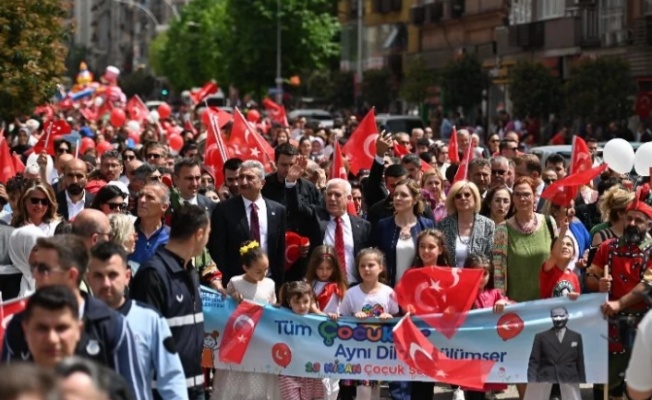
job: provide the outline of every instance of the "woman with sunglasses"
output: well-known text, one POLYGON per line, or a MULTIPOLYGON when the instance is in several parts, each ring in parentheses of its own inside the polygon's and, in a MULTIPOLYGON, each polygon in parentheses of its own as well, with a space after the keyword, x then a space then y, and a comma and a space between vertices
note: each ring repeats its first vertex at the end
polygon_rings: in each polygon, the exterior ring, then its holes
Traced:
POLYGON ((444 234, 447 249, 455 249, 450 253, 452 266, 462 268, 469 253, 475 253, 482 254, 488 257, 491 255, 491 247, 493 240, 495 225, 493 221, 479 214, 482 200, 477 187, 474 183, 464 180, 452 185, 446 199, 446 208, 448 215, 437 224, 437 228, 444 234))
POLYGON ((126 201, 125 195, 119 187, 112 185, 107 185, 101 188, 93 200, 90 208, 102 211, 104 214, 108 215, 125 212, 126 208, 126 201))
POLYGON ((19 228, 28 225, 33 225, 41 229, 46 236, 53 236, 55 229, 61 220, 56 211, 58 207, 55 194, 51 186, 40 182, 36 181, 24 190, 18 202, 18 207, 13 216, 12 221, 12 226, 19 228))

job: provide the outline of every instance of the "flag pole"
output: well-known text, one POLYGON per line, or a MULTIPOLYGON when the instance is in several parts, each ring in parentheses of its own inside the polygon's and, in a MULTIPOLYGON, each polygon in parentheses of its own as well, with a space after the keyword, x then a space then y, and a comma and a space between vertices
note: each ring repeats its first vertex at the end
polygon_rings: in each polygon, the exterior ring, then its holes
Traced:
POLYGON ((46 136, 44 149, 47 153, 48 146, 49 144, 50 135, 52 130, 52 128, 54 121, 51 120, 46 133, 46 136))
MULTIPOLYGON (((605 365, 606 367, 607 372, 606 377, 607 377, 606 382, 603 387, 603 400, 609 400, 609 359, 607 356, 607 361, 605 365)), ((609 278, 609 263, 606 263, 604 267, 604 276, 605 278, 609 278)), ((608 345, 608 339, 607 341, 607 347, 608 345)), ((608 352, 608 357, 609 355, 609 350, 608 352)))
POLYGON ((76 143, 75 158, 79 158, 80 147, 80 143, 81 139, 77 139, 76 143))

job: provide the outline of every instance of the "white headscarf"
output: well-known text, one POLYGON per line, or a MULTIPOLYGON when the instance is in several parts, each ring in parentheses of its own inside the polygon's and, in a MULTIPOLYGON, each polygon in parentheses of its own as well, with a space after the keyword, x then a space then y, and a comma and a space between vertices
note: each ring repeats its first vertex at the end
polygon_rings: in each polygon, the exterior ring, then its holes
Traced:
POLYGON ((29 256, 38 239, 46 236, 42 230, 33 225, 27 225, 13 231, 9 239, 9 256, 13 265, 23 274, 20 287, 19 297, 23 297, 29 295, 35 291, 35 283, 31 272, 31 268, 29 264, 29 256))

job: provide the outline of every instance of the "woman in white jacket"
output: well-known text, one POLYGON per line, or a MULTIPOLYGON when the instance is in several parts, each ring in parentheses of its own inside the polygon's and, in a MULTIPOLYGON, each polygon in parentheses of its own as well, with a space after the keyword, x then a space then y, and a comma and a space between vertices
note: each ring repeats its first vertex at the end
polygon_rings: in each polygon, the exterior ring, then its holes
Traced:
POLYGON ((16 271, 23 274, 19 290, 18 298, 30 295, 35 291, 35 283, 33 278, 29 261, 30 254, 38 239, 47 235, 39 228, 33 225, 27 225, 13 231, 9 239, 8 248, 9 246, 9 255, 12 266, 16 271))

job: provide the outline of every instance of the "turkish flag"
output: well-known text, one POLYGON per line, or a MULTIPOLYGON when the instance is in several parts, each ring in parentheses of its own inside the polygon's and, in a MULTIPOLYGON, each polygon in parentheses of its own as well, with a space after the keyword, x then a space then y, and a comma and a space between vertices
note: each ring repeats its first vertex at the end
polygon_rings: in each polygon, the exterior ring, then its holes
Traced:
MULTIPOLYGON (((331 169, 329 172, 329 179, 338 178, 348 180, 348 178, 345 167, 344 159, 339 142, 336 141, 331 165, 331 169)), ((352 199, 347 202, 347 212, 357 216, 357 211, 354 203, 352 199)))
POLYGON ((224 142, 220 129, 219 114, 210 109, 206 109, 202 117, 206 116, 207 136, 205 146, 204 162, 213 169, 215 175, 214 177, 217 188, 222 185, 224 180, 223 173, 223 165, 230 157, 228 150, 224 142))
POLYGON ((246 119, 237 107, 234 113, 233 121, 234 120, 227 146, 234 155, 245 160, 256 160, 261 162, 265 167, 266 172, 271 172, 271 163, 274 159, 274 150, 271 146, 246 119))
POLYGON ((467 359, 451 359, 437 349, 416 326, 411 320, 408 314, 399 321, 393 330, 394 343, 399 359, 409 366, 439 382, 467 388, 480 390, 484 388, 485 382, 495 363, 494 361, 467 359))
POLYGON ((197 136, 197 131, 194 126, 191 120, 189 119, 187 119, 184 123, 184 129, 187 131, 192 132, 195 137, 197 136))
POLYGON ((456 164, 460 162, 459 155, 459 148, 457 140, 457 131, 455 126, 453 126, 451 137, 448 144, 448 155, 450 163, 456 164))
POLYGON ((4 137, 0 136, 0 182, 6 184, 9 179, 16 175, 16 172, 12 155, 7 141, 4 137))
POLYGON ((14 169, 16 174, 24 172, 25 166, 20 156, 14 152, 13 154, 12 152, 12 158, 14 169))
POLYGON ((576 198, 579 187, 587 184, 609 168, 604 163, 599 166, 586 170, 574 173, 554 182, 546 187, 542 192, 541 197, 555 204, 562 206, 569 206, 574 199, 576 198))
POLYGON ((36 144, 27 152, 30 154, 34 153, 39 154, 45 151, 51 156, 55 156, 56 152, 54 142, 57 138, 65 135, 71 132, 71 126, 64 120, 60 119, 55 121, 49 120, 45 121, 43 127, 43 133, 36 144))
POLYGON ((149 117, 149 111, 146 105, 138 95, 134 95, 133 97, 129 99, 126 106, 126 110, 128 111, 130 119, 141 122, 149 117))
POLYGON ((643 119, 647 119, 650 115, 650 111, 652 110, 652 102, 649 94, 644 92, 639 92, 636 102, 635 109, 638 116, 643 119))
POLYGON ((379 135, 373 107, 362 120, 356 129, 351 135, 345 145, 343 146, 342 151, 351 160, 350 167, 350 171, 356 176, 359 170, 370 166, 373 161, 376 154, 376 141, 379 135))
POLYGON ((585 141, 579 136, 575 135, 573 138, 573 144, 572 148, 571 161, 569 167, 569 173, 571 174, 584 171, 589 170, 593 168, 593 162, 589 148, 585 141))
MULTIPOLYGON (((453 180, 453 183, 463 180, 467 180, 468 176, 468 171, 470 162, 475 157, 474 147, 472 143, 470 143, 465 154, 464 153, 464 158, 460 164, 453 180)), ((449 154, 450 152, 450 146, 449 148, 449 154)))
POLYGON ((278 104, 269 98, 265 98, 262 102, 263 105, 270 118, 272 121, 282 125, 284 127, 289 127, 286 111, 284 106, 278 104))
POLYGON ((0 303, 0 340, 2 342, 5 330, 11 319, 15 314, 22 312, 25 308, 28 297, 22 297, 24 298, 15 299, 5 302, 0 303))
MULTIPOLYGON (((220 107, 209 106, 208 109, 212 110, 218 117, 219 127, 222 128, 234 119, 233 115, 219 108, 220 107)), ((206 126, 209 124, 208 119, 208 115, 205 111, 201 116, 202 123, 206 126)))
POLYGON ((405 310, 413 309, 415 314, 422 315, 422 319, 445 336, 450 339, 464 322, 468 313, 471 308, 476 297, 484 273, 484 269, 467 269, 433 266, 435 267, 412 268, 405 273, 397 284, 395 288, 399 305, 405 310))
POLYGON ((245 354, 256 327, 263 313, 263 306, 257 304, 247 300, 243 300, 236 309, 227 321, 219 350, 219 358, 221 362, 240 364, 245 354))
MULTIPOLYGON (((409 151, 406 147, 395 142, 393 146, 394 154, 397 156, 402 157, 411 153, 409 151)), ((432 168, 427 162, 421 159, 421 168, 422 172, 425 172, 432 168)))
POLYGON ((34 113, 38 115, 42 113, 45 118, 46 119, 51 119, 54 117, 55 111, 52 105, 50 104, 45 104, 35 108, 34 113))
POLYGON ((98 114, 96 109, 93 107, 94 108, 88 107, 90 108, 83 108, 79 110, 80 114, 87 120, 89 121, 96 122, 98 118, 98 114))
POLYGON ((211 81, 206 83, 199 89, 197 91, 191 92, 190 96, 192 100, 195 104, 201 103, 204 99, 210 95, 218 92, 218 86, 215 82, 211 81))

